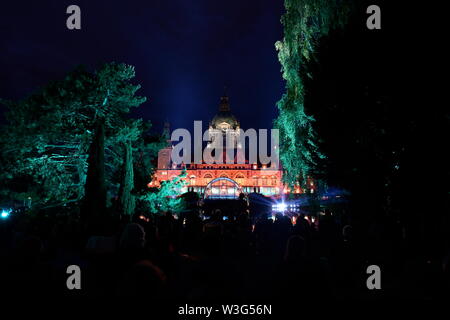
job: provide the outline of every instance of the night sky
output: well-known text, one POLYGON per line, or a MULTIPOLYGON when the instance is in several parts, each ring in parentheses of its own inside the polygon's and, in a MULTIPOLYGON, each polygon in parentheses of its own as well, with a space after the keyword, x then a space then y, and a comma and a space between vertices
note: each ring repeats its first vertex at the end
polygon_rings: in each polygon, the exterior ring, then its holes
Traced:
POLYGON ((205 0, 188 1, 184 0, 118 1, 16 1, 3 2, 0 12, 0 82, 0 98, 17 99, 25 97, 51 80, 61 79, 65 74, 81 64, 93 70, 105 62, 122 62, 136 66, 135 82, 142 85, 139 95, 147 96, 148 101, 133 113, 152 122, 159 131, 165 120, 169 121, 172 129, 181 127, 191 129, 195 120, 209 121, 217 111, 220 97, 226 84, 232 111, 240 121, 243 128, 270 128, 277 113, 276 103, 283 93, 284 88, 274 43, 282 38, 282 26, 279 19, 283 13, 283 1, 265 0, 244 1, 240 0, 217 1, 205 0), (66 25, 66 7, 72 4, 80 5, 81 11, 81 30, 67 30, 66 25))

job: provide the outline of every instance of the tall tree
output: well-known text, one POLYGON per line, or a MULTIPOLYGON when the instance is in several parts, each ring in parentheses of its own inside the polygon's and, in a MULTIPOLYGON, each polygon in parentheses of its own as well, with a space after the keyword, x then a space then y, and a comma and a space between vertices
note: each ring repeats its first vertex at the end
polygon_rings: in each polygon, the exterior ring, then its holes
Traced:
POLYGON ((343 24, 349 8, 345 1, 335 0, 285 0, 285 7, 286 11, 281 20, 284 27, 284 39, 275 43, 282 69, 283 77, 286 81, 286 92, 278 103, 279 115, 275 122, 275 127, 280 130, 280 159, 285 170, 284 178, 286 182, 292 185, 300 181, 305 182, 307 177, 316 171, 319 160, 325 158, 319 149, 313 124, 314 118, 305 111, 304 104, 305 97, 304 82, 305 78, 312 76, 307 67, 308 63, 313 59, 317 42, 333 28, 343 24))
MULTIPOLYGON (((134 122, 132 127, 124 127, 118 135, 119 143, 121 143, 123 148, 123 158, 122 171, 119 194, 119 199, 120 205, 119 207, 123 214, 128 215, 132 215, 134 212, 136 199, 134 194, 134 174, 133 145, 139 138, 142 132, 140 127, 141 121, 137 122, 134 122)), ((147 178, 147 182, 150 178, 150 174, 147 178)))
POLYGON ((106 194, 105 177, 104 142, 105 138, 104 123, 104 119, 98 118, 94 138, 89 149, 87 178, 86 179, 84 204, 82 213, 84 217, 88 217, 91 221, 100 222, 102 217, 104 217, 106 212, 106 194))
POLYGON ((79 201, 84 195, 84 185, 86 180, 88 151, 98 119, 103 119, 105 136, 105 175, 107 181, 113 181, 122 163, 122 146, 114 143, 121 129, 134 121, 128 118, 130 108, 139 106, 145 101, 145 97, 136 96, 136 91, 141 87, 130 82, 135 75, 134 67, 124 64, 111 63, 103 65, 98 71, 90 73, 81 67, 68 74, 63 80, 52 82, 31 96, 18 102, 2 101, 10 110, 7 114, 8 124, 2 128, 1 143, 1 151, 4 156, 2 163, 2 180, 5 186, 2 190, 2 196, 16 199, 19 195, 32 196, 34 205, 57 205, 71 201, 79 201))
POLYGON ((134 185, 134 176, 133 167, 132 150, 131 141, 127 141, 124 146, 125 150, 124 159, 124 167, 123 182, 121 186, 122 187, 121 200, 121 206, 123 209, 123 213, 127 215, 131 215, 134 211, 135 205, 135 199, 133 194, 132 196, 132 192, 134 185))

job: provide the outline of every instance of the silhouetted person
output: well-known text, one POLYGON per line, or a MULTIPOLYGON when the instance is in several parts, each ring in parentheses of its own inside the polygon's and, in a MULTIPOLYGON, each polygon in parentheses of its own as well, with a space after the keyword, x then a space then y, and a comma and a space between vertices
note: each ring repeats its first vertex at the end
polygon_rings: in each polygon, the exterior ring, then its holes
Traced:
POLYGON ((287 300, 298 300, 299 298, 314 299, 319 296, 324 298, 330 294, 329 277, 326 266, 318 260, 314 258, 310 255, 308 245, 304 238, 294 235, 289 238, 286 247, 283 264, 282 263, 274 280, 276 282, 275 286, 276 294, 287 300))
POLYGON ((127 271, 119 284, 118 291, 119 296, 131 297, 148 298, 150 301, 167 299, 168 294, 166 284, 166 277, 163 271, 148 260, 143 260, 133 265, 133 266, 127 271))

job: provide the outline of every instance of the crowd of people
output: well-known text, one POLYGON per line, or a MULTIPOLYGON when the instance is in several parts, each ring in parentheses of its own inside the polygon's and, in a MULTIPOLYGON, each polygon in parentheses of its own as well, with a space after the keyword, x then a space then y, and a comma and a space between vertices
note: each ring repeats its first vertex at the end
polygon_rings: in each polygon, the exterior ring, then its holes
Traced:
POLYGON ((440 296, 448 286, 448 256, 443 255, 441 259, 433 259, 419 253, 408 240, 401 225, 387 217, 375 219, 365 226, 353 224, 328 210, 313 218, 301 214, 293 218, 279 213, 274 216, 253 218, 243 213, 226 219, 218 211, 206 218, 194 211, 181 215, 175 215, 168 212, 150 216, 136 214, 132 217, 123 217, 106 221, 103 234, 90 234, 77 215, 63 214, 17 214, 1 221, 0 253, 2 262, 0 272, 2 286, 10 295, 31 296, 44 296, 48 295, 101 297, 108 296, 137 296, 178 301, 269 301, 281 299, 285 301, 302 298, 323 299, 376 299, 401 297, 432 298, 440 296), (381 290, 369 290, 366 286, 368 265, 378 265, 381 271, 381 290), (81 290, 69 290, 66 285, 67 269, 71 265, 78 265, 81 271, 81 290))

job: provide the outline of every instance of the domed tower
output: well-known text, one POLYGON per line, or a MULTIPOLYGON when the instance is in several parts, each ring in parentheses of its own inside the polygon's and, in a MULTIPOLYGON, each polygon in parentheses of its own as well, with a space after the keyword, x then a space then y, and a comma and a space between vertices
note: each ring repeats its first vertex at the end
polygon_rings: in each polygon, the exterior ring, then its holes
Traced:
POLYGON ((239 129, 240 125, 239 122, 231 112, 229 101, 229 97, 225 95, 220 98, 219 111, 210 122, 210 129, 216 129, 224 131, 229 130, 234 130, 239 129))
POLYGON ((210 122, 209 127, 208 133, 209 141, 207 147, 209 148, 213 147, 213 145, 217 140, 215 139, 222 139, 222 145, 224 149, 231 148, 238 148, 239 144, 240 123, 232 113, 230 107, 229 102, 229 98, 226 94, 220 98, 219 111, 213 118, 210 122), (229 140, 230 141, 226 141, 227 135, 229 140))

